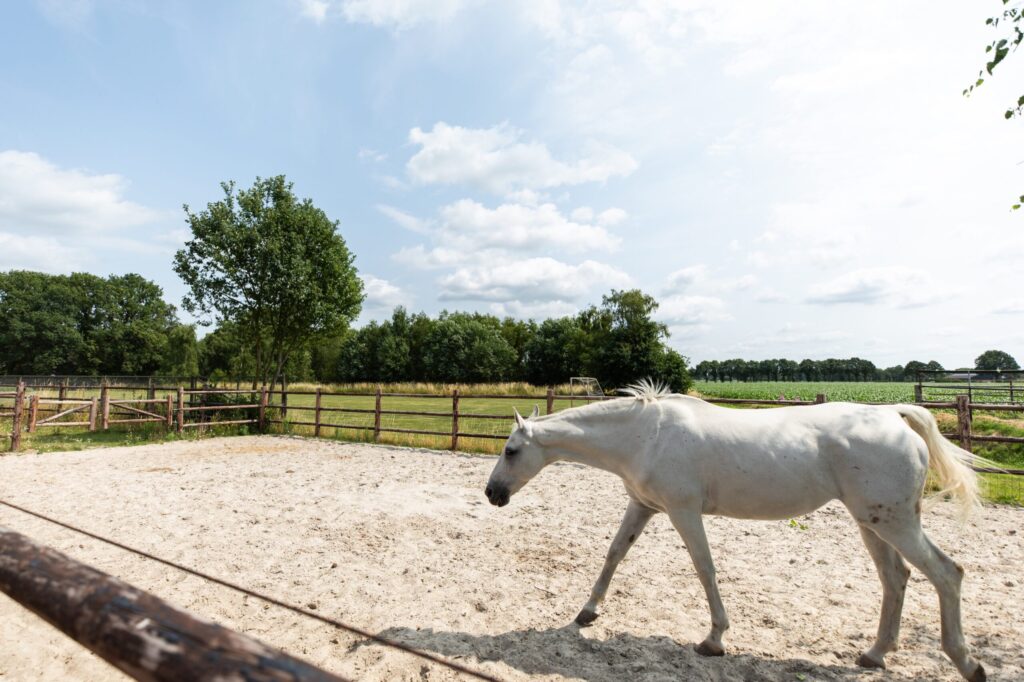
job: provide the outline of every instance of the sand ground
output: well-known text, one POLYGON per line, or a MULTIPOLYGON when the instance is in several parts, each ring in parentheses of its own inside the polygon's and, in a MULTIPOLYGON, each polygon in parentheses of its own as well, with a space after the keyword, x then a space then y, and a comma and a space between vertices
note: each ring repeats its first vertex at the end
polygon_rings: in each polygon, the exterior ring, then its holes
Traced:
MULTIPOLYGON (((656 517, 621 566, 598 622, 582 630, 570 624, 587 597, 627 500, 616 477, 573 464, 548 468, 502 510, 488 505, 481 491, 494 461, 491 457, 282 437, 238 437, 67 453, 0 456, 0 497, 157 554, 450 658, 508 680, 957 680, 956 671, 940 651, 937 599, 933 588, 916 571, 911 577, 904 613, 902 650, 888 656, 888 672, 862 672, 853 661, 873 641, 881 589, 854 525, 842 507, 833 503, 797 522, 755 522, 709 517, 706 523, 732 628, 727 635, 728 656, 706 660, 692 650, 709 625, 706 601, 681 542, 663 514, 656 517)), ((202 616, 249 634, 348 678, 363 680, 452 680, 455 674, 402 653, 365 643, 316 623, 0 506, 0 522, 202 616)), ((924 516, 932 539, 965 567, 964 623, 969 643, 994 680, 1024 680, 1024 510, 988 506, 964 526, 955 520, 951 505, 939 504, 924 516)), ((6 598, 0 595, 0 680, 118 680, 121 674, 6 598)))

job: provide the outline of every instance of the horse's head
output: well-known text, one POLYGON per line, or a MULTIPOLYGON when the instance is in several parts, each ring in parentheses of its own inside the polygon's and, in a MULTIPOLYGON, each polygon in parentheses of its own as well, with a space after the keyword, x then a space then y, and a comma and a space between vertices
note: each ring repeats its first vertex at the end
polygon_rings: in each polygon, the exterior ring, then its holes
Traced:
POLYGON ((542 447, 537 442, 534 436, 534 424, 532 420, 540 413, 536 406, 529 419, 525 419, 514 409, 514 415, 516 424, 489 478, 485 493, 491 504, 501 507, 508 504, 511 495, 517 492, 539 472, 548 462, 542 447))

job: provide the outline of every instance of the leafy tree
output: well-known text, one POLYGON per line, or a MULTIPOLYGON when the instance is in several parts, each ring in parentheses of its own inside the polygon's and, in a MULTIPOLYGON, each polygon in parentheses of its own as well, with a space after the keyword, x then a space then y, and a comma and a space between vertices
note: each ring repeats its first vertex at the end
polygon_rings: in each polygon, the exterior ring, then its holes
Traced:
MULTIPOLYGON (((999 33, 985 48, 988 59, 983 69, 979 71, 976 81, 963 91, 964 96, 969 96, 974 89, 984 84, 986 75, 991 76, 995 70, 1011 52, 1015 52, 1024 40, 1024 30, 1022 22, 1024 15, 1024 3, 1002 0, 1003 10, 999 15, 988 18, 986 23, 999 33)), ((1015 105, 1009 106, 1003 114, 1006 119, 1024 115, 1024 93, 1017 98, 1015 105)), ((1024 203, 1024 195, 1021 195, 1016 203, 1012 206, 1012 210, 1019 210, 1024 203)))
POLYGON ((424 343, 424 362, 428 380, 465 383, 508 380, 514 371, 516 359, 515 352, 496 327, 472 315, 454 314, 444 316, 434 325, 424 343))
POLYGON ((990 370, 1018 370, 1020 367, 1016 360, 1006 352, 998 350, 987 350, 975 359, 975 369, 990 370))
POLYGON ((149 374, 158 370, 164 362, 170 332, 178 324, 174 307, 163 301, 160 287, 136 274, 102 278, 84 272, 67 276, 25 271, 12 271, 0 274, 0 338, 0 364, 6 372, 33 374, 149 374))
POLYGON ((190 325, 177 324, 170 331, 167 337, 167 348, 160 371, 165 375, 181 377, 193 377, 199 375, 199 349, 194 326, 190 325))
POLYGON ((254 382, 272 383, 280 377, 291 354, 305 350, 314 340, 339 333, 357 316, 363 299, 362 284, 353 265, 354 258, 337 230, 338 223, 330 219, 308 199, 298 200, 283 175, 267 179, 258 178, 250 189, 236 191, 234 183, 222 183, 224 197, 197 214, 184 207, 193 238, 175 256, 174 269, 191 290, 182 303, 187 311, 210 316, 237 324, 252 353, 254 382))
POLYGON ((584 342, 584 333, 577 320, 571 316, 555 319, 547 319, 540 323, 526 345, 525 352, 525 379, 535 385, 546 385, 550 386, 567 383, 570 377, 582 375, 581 355, 584 342))

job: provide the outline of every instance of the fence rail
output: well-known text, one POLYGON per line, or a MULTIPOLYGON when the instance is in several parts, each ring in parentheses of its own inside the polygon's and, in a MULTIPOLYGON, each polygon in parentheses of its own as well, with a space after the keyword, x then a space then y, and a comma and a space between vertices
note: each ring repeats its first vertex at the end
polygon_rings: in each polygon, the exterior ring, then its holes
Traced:
MULTIPOLYGON (((473 423, 510 421, 510 415, 463 411, 467 400, 544 401, 546 415, 555 411, 555 402, 606 400, 609 396, 576 396, 557 394, 551 388, 543 395, 463 395, 457 389, 446 395, 415 393, 389 393, 379 389, 374 393, 343 391, 267 389, 193 389, 182 386, 151 387, 167 394, 162 398, 153 397, 149 387, 106 384, 99 386, 99 396, 70 398, 64 390, 55 398, 29 392, 30 387, 22 382, 13 393, 0 393, 0 400, 13 400, 12 410, 0 412, 0 416, 11 418, 11 450, 19 449, 23 430, 32 433, 42 428, 86 428, 91 431, 107 430, 113 426, 154 423, 179 433, 196 428, 248 425, 265 431, 269 425, 313 427, 314 436, 321 436, 324 430, 365 432, 379 442, 382 433, 434 436, 445 439, 452 450, 459 450, 461 438, 503 440, 507 435, 474 428, 473 423), (444 402, 445 409, 386 409, 390 399, 418 399, 444 402), (445 429, 385 423, 387 417, 424 417, 430 420, 451 420, 445 429), (373 399, 373 408, 323 405, 324 397, 373 399), (372 415, 372 424, 336 422, 324 418, 332 414, 372 415), (148 390, 146 398, 111 398, 112 390, 138 391, 143 388, 148 390), (312 405, 288 404, 288 397, 315 397, 312 405), (289 410, 297 413, 300 419, 289 419, 289 410)), ((971 452, 975 443, 1024 444, 1024 437, 974 433, 972 424, 976 411, 1024 412, 1023 404, 972 403, 967 395, 957 395, 953 401, 921 401, 914 403, 927 408, 956 411, 957 430, 943 434, 971 452)), ((708 402, 724 405, 776 406, 813 405, 827 402, 826 394, 818 394, 813 400, 706 398, 708 402)), ((44 386, 43 390, 54 391, 54 386, 44 386)))

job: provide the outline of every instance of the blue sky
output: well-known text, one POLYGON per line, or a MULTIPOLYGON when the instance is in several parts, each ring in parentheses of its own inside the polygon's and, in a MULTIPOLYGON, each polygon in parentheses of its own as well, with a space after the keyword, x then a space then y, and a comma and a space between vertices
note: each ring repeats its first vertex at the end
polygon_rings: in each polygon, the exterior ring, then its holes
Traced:
POLYGON ((693 359, 862 356, 881 364, 936 359, 948 366, 964 365, 990 346, 1024 358, 1024 230, 1008 204, 1024 189, 1024 125, 1002 121, 1002 111, 1019 94, 1024 58, 1014 58, 969 100, 959 93, 976 75, 989 34, 983 20, 1002 6, 999 2, 767 2, 559 0, 266 0, 246 2, 143 2, 139 0, 42 0, 3 3, 0 21, 0 268, 142 274, 160 283, 172 303, 185 292, 171 269, 171 256, 187 237, 181 204, 199 207, 219 196, 218 182, 284 173, 335 220, 352 250, 369 295, 362 320, 386 317, 395 304, 434 313, 446 307, 531 318, 572 313, 613 288, 640 287, 658 298, 675 347, 693 359))

